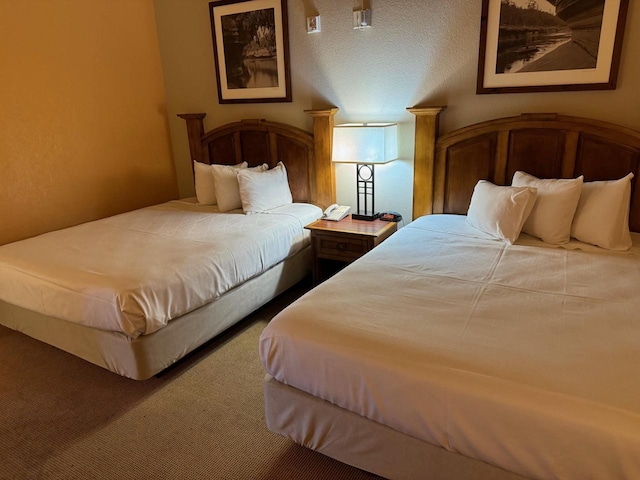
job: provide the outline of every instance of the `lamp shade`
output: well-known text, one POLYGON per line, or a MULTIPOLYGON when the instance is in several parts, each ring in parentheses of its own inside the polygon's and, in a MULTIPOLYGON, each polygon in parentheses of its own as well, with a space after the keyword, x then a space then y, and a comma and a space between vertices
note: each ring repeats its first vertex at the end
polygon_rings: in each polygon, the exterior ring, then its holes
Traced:
POLYGON ((393 123, 348 123, 334 126, 334 130, 332 160, 335 162, 368 164, 385 163, 395 160, 398 156, 397 149, 397 124, 393 123))

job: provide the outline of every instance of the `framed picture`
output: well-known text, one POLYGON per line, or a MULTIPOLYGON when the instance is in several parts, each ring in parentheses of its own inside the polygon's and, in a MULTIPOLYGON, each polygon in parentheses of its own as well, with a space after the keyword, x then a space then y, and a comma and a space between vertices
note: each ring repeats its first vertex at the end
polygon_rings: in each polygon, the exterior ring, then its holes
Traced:
POLYGON ((615 89, 628 4, 628 0, 483 0, 477 86, 477 94, 615 89))
POLYGON ((287 102, 292 101, 289 65, 289 44, 286 0, 218 0, 209 3, 219 103, 242 103, 287 102))

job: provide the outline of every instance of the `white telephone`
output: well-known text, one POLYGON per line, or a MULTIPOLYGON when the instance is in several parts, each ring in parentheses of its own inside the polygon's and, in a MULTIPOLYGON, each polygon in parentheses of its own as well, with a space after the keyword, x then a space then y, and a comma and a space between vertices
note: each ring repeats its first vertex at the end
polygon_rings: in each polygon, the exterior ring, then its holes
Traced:
POLYGON ((351 206, 341 206, 337 204, 332 204, 325 210, 322 218, 326 220, 339 221, 346 217, 351 211, 351 206))

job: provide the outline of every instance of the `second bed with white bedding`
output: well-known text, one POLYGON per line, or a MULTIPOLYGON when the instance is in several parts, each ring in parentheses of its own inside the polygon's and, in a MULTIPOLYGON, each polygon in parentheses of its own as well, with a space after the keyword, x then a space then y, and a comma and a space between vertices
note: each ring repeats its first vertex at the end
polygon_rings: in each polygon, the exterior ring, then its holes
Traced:
POLYGON ((640 348, 640 295, 640 240, 635 234, 632 250, 620 255, 573 242, 565 248, 550 248, 525 235, 513 246, 491 239, 466 224, 464 216, 432 215, 416 220, 356 262, 288 307, 270 323, 261 337, 260 354, 268 374, 284 383, 413 437, 529 477, 594 478, 640 476, 640 348))
POLYGON ((132 339, 158 331, 174 319, 213 301, 231 289, 260 274, 309 245, 308 234, 303 227, 320 216, 322 210, 310 204, 289 204, 261 214, 245 215, 238 211, 225 214, 217 213, 217 208, 200 206, 191 201, 181 200, 157 205, 43 235, 0 247, 0 275, 3 279, 0 291, 0 300, 47 315, 106 331, 120 332, 132 339))

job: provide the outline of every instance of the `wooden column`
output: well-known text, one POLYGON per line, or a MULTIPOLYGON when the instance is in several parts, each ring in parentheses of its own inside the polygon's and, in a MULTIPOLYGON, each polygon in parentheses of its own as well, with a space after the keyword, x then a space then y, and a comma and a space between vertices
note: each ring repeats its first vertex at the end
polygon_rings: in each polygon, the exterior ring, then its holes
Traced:
POLYGON ((314 203, 323 209, 336 202, 336 193, 335 170, 332 161, 333 129, 334 125, 334 116, 338 112, 339 108, 333 108, 313 110, 305 110, 305 112, 313 117, 313 124, 315 160, 312 164, 313 168, 311 175, 312 198, 314 199, 314 203))
POLYGON ((438 106, 434 107, 415 107, 406 109, 416 116, 415 129, 414 168, 413 207, 413 219, 423 215, 433 213, 434 173, 435 147, 439 126, 439 115, 447 106, 438 106))
POLYGON ((193 160, 200 162, 209 163, 209 161, 205 162, 203 158, 202 139, 204 132, 203 120, 207 113, 194 113, 192 114, 178 114, 177 116, 184 119, 186 121, 192 169, 193 169, 193 160))

